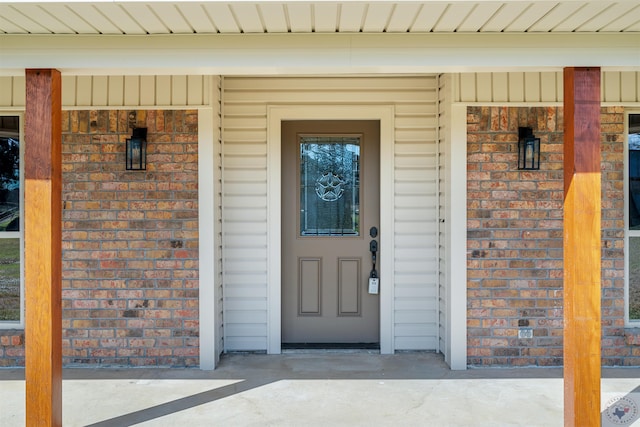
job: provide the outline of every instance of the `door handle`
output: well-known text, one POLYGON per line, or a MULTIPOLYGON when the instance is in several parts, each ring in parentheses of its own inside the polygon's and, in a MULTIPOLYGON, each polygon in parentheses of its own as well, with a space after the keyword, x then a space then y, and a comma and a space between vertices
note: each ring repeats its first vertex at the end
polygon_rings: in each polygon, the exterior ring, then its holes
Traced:
POLYGON ((369 286, 368 286, 370 294, 378 294, 379 290, 379 281, 378 274, 376 268, 377 257, 378 247, 378 243, 375 239, 378 234, 378 229, 375 227, 371 227, 369 233, 372 238, 369 245, 369 249, 372 255, 372 268, 369 279, 369 286))
POLYGON ((370 249, 369 249, 372 255, 372 260, 374 268, 375 271, 375 268, 376 262, 378 247, 378 243, 375 239, 370 241, 370 249))
POLYGON ((378 241, 374 239, 370 241, 369 248, 372 255, 372 268, 368 282, 368 289, 370 294, 378 294, 379 290, 379 281, 378 274, 376 268, 377 255, 378 247, 378 241))

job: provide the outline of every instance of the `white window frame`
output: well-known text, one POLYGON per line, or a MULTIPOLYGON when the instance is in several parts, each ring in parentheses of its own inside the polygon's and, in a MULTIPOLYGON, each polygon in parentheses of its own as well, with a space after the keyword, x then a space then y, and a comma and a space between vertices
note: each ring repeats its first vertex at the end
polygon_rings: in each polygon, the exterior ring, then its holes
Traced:
POLYGON ((629 283, 630 275, 630 254, 629 237, 635 237, 640 238, 640 230, 629 230, 629 165, 629 146, 628 142, 629 130, 629 115, 640 115, 640 110, 629 110, 625 111, 624 122, 624 184, 623 188, 624 194, 624 283, 624 294, 625 326, 632 327, 640 327, 640 319, 630 319, 629 307, 630 305, 629 283))

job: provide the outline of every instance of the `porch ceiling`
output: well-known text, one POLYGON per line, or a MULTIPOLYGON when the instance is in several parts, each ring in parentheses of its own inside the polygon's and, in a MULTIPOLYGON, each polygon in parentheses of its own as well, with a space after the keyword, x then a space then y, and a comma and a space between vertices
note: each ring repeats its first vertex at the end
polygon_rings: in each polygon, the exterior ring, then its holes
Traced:
POLYGON ((539 1, 513 0, 491 1, 487 0, 411 1, 148 1, 141 0, 43 1, 12 1, 0 0, 0 34, 101 34, 134 35, 157 34, 231 34, 254 33, 474 33, 482 32, 493 33, 565 33, 569 32, 594 33, 640 32, 640 0, 583 0, 539 1))

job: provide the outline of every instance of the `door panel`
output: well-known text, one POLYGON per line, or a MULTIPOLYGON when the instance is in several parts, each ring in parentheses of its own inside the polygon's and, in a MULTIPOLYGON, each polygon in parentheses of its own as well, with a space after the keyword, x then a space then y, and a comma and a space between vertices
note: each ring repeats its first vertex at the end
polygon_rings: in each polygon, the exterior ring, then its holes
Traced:
POLYGON ((371 227, 379 227, 379 121, 291 121, 282 123, 282 343, 379 343, 379 295, 368 294, 368 280, 372 267, 369 231, 371 227))

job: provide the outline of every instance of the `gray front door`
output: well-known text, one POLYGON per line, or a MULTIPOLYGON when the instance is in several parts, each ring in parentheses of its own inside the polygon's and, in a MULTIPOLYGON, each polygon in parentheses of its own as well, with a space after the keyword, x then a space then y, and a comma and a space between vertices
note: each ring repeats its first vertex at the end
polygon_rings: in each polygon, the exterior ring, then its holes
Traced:
POLYGON ((368 283, 373 264, 370 250, 370 228, 379 226, 379 145, 380 121, 291 121, 282 123, 282 344, 341 343, 370 344, 379 342, 379 295, 369 293, 368 283))

